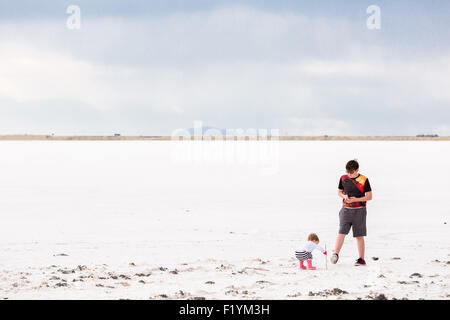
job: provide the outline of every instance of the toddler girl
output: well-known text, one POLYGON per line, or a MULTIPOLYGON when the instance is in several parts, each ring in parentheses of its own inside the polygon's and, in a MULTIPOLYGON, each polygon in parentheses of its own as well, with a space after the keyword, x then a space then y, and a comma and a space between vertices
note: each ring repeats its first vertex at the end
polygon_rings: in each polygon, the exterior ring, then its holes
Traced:
POLYGON ((316 267, 312 266, 312 258, 313 260, 312 252, 315 248, 316 249, 320 250, 325 256, 327 253, 322 247, 318 246, 319 240, 318 236, 314 233, 311 233, 308 237, 308 241, 302 244, 299 250, 296 250, 295 255, 296 257, 299 261, 300 265, 300 269, 316 270, 316 267), (304 265, 305 260, 307 261, 307 269, 304 265))

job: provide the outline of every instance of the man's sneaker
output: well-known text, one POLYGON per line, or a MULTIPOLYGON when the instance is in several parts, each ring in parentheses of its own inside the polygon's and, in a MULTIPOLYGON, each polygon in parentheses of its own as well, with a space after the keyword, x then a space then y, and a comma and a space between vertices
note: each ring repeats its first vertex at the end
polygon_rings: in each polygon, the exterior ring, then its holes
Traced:
POLYGON ((339 259, 339 255, 337 253, 333 253, 331 257, 330 256, 330 260, 332 264, 336 264, 337 263, 339 259))
POLYGON ((355 262, 355 266, 365 266, 366 264, 365 260, 361 258, 357 258, 359 259, 355 262))

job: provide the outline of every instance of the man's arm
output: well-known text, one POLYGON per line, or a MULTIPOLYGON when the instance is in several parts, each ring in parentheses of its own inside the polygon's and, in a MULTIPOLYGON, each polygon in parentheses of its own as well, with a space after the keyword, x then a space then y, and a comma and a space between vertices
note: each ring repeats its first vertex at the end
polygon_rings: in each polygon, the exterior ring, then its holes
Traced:
POLYGON ((343 199, 346 200, 350 199, 348 197, 348 195, 344 194, 343 191, 345 190, 339 189, 338 190, 338 196, 343 199))
POLYGON ((370 192, 366 192, 364 197, 357 198, 353 197, 352 197, 345 201, 348 203, 358 202, 367 201, 373 200, 372 199, 372 191, 368 191, 370 192))

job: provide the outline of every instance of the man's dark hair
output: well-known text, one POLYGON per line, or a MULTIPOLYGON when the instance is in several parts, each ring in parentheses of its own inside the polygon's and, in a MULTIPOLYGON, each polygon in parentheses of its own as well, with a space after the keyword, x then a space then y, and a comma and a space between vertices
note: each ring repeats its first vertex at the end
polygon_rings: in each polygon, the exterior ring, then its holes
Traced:
POLYGON ((352 173, 359 169, 359 165, 357 161, 355 160, 350 160, 346 165, 346 170, 348 173, 352 173))

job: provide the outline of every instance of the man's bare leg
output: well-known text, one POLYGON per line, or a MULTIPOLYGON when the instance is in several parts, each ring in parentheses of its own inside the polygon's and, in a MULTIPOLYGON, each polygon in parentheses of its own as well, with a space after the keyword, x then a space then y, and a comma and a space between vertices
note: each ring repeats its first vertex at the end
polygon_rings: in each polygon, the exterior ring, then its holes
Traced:
POLYGON ((365 244, 364 237, 357 237, 356 240, 357 240, 357 244, 359 255, 360 258, 364 259, 365 251, 365 244))
POLYGON ((339 254, 340 251, 343 245, 344 241, 346 235, 344 234, 338 234, 337 238, 336 239, 334 253, 339 254))
POLYGON ((331 263, 335 264, 338 262, 339 258, 339 253, 343 245, 346 234, 338 234, 336 240, 334 252, 330 258, 331 263))

